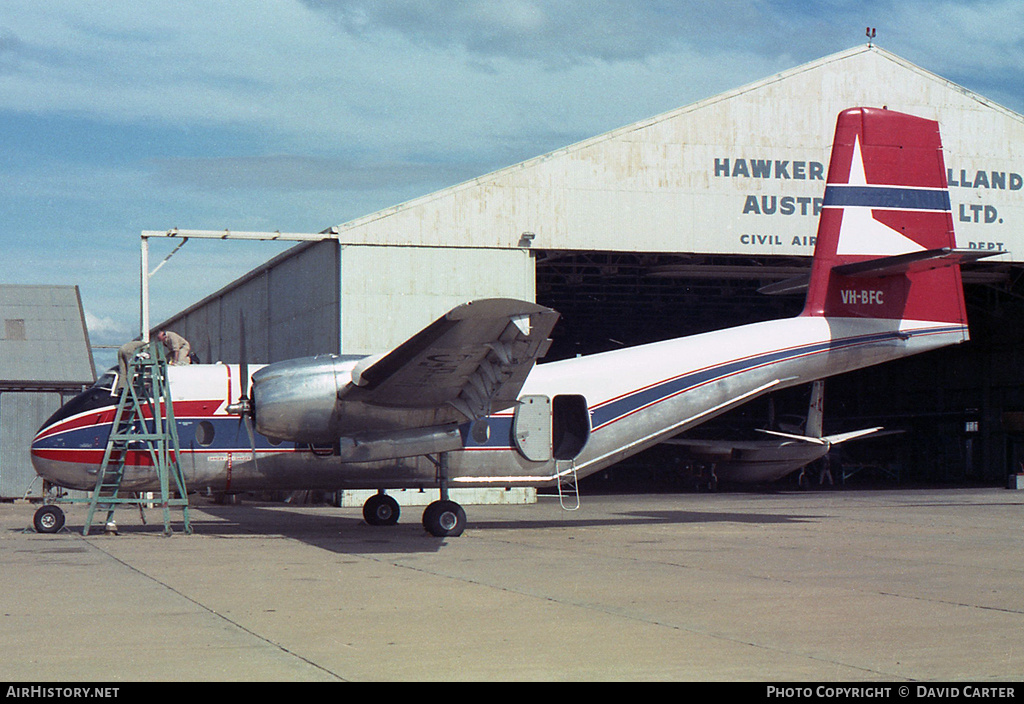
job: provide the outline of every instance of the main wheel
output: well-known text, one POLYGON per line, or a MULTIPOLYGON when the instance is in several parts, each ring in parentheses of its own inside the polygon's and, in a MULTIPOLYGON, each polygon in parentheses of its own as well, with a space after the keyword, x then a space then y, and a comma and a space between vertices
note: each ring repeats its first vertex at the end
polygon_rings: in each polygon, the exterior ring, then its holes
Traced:
POLYGON ((33 522, 35 530, 40 533, 55 533, 61 530, 65 523, 65 516, 62 510, 58 506, 52 505, 43 505, 35 512, 33 522))
POLYGON ((466 515, 464 509, 457 503, 445 500, 441 500, 432 503, 425 509, 422 520, 425 528, 428 532, 437 537, 455 537, 461 535, 466 525, 466 515))
POLYGON ((397 501, 393 498, 384 494, 377 494, 372 496, 364 503, 363 510, 364 519, 369 525, 380 526, 395 525, 398 521, 400 513, 400 507, 397 501))

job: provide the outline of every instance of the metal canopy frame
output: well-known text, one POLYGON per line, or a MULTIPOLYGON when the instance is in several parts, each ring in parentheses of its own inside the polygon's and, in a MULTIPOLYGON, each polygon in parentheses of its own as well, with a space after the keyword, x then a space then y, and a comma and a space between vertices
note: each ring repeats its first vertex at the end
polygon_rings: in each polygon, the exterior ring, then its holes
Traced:
POLYGON ((149 280, 164 264, 192 238, 203 239, 234 239, 252 241, 312 241, 339 240, 339 231, 337 227, 331 227, 318 233, 294 233, 221 230, 182 230, 177 228, 161 231, 146 230, 141 232, 141 251, 140 284, 141 293, 140 316, 141 338, 143 342, 149 342, 150 320, 150 307, 149 280), (149 269, 149 242, 150 238, 176 238, 182 240, 151 272, 149 269))

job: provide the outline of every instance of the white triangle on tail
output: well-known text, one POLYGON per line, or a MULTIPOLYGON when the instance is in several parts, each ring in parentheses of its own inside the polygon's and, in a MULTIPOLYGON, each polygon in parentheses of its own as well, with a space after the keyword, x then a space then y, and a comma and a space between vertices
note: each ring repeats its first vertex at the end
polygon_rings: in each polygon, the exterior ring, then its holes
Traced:
MULTIPOLYGON (((890 256, 925 250, 918 243, 875 219, 871 207, 855 206, 844 206, 842 216, 837 251, 838 255, 890 256)), ((848 184, 852 186, 871 186, 867 182, 858 136, 855 140, 848 184)))

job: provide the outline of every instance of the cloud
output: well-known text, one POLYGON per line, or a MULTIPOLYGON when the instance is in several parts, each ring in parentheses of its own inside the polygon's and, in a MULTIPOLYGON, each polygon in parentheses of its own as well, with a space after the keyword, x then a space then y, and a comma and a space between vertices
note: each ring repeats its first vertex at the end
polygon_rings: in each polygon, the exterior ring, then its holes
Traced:
POLYGON ((129 337, 130 327, 122 320, 116 320, 112 317, 100 316, 94 314, 87 309, 85 309, 85 316, 87 327, 91 338, 96 337, 108 338, 112 336, 129 337))
POLYGON ((25 47, 24 43, 12 32, 6 29, 0 28, 0 75, 14 70, 21 64, 21 55, 25 47))
POLYGON ((295 155, 256 156, 209 158, 185 157, 162 159, 153 161, 155 179, 161 184, 203 189, 243 189, 289 191, 361 191, 399 187, 411 184, 424 185, 429 183, 449 185, 479 174, 478 165, 423 161, 357 161, 352 159, 295 155))
POLYGON ((757 2, 724 2, 700 5, 650 0, 640 3, 605 1, 569 3, 558 0, 508 0, 501 2, 474 0, 459 2, 420 0, 306 0, 305 5, 330 17, 348 34, 363 36, 391 32, 401 35, 412 41, 445 48, 461 48, 479 57, 538 61, 554 66, 595 59, 606 61, 642 60, 651 55, 678 48, 694 40, 693 20, 702 19, 701 27, 713 26, 708 16, 727 8, 733 18, 760 15, 757 2))

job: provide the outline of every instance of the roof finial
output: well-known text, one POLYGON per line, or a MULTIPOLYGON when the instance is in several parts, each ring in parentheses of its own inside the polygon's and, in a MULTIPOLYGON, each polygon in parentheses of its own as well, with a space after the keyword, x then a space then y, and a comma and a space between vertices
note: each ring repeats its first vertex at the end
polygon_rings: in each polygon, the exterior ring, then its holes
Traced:
POLYGON ((868 38, 868 46, 869 48, 873 46, 872 41, 876 34, 876 29, 873 27, 866 27, 866 35, 868 38))

